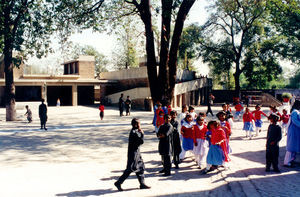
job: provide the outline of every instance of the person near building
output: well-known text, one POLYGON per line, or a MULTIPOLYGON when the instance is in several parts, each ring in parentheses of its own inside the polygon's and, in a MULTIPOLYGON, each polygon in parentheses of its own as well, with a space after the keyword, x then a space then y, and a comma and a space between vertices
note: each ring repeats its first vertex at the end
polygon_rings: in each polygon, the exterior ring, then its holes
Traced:
POLYGON ((118 106, 119 106, 120 116, 123 116, 124 106, 124 104, 123 93, 122 93, 119 99, 118 106))
POLYGON ((47 107, 45 103, 44 105, 45 100, 43 99, 40 101, 42 102, 39 106, 39 115, 41 127, 41 129, 47 130, 46 126, 47 118, 47 107))
POLYGON ((125 104, 126 116, 130 115, 132 100, 131 102, 130 96, 127 96, 127 98, 125 102, 125 104))
POLYGON ((105 109, 104 105, 100 102, 99 109, 100 113, 99 116, 100 114, 100 119, 103 120, 104 116, 104 109, 105 109))
POLYGON ((32 114, 31 110, 30 110, 28 105, 25 106, 26 110, 26 113, 23 115, 27 116, 28 123, 31 123, 32 121, 32 114))

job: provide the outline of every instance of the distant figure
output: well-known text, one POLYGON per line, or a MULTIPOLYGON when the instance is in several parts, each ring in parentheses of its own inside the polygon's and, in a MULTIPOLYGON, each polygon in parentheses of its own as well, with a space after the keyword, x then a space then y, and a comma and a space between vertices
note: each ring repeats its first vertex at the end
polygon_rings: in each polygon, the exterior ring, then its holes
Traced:
POLYGON ((245 97, 245 104, 248 108, 250 103, 250 98, 247 94, 245 97))
POLYGON ((120 116, 123 116, 124 106, 124 104, 123 93, 122 93, 119 99, 119 103, 118 103, 120 114, 120 116))
POLYGON ((132 127, 132 128, 129 135, 128 146, 128 152, 127 156, 128 158, 127 162, 127 166, 123 174, 114 184, 120 192, 124 190, 121 188, 121 184, 127 179, 132 172, 135 172, 137 177, 140 184, 140 189, 149 189, 150 187, 145 184, 144 177, 145 179, 144 174, 145 168, 143 160, 141 156, 140 149, 139 147, 144 143, 143 136, 144 138, 144 133, 141 128, 140 126, 140 122, 137 118, 133 118, 131 123, 132 127))
POLYGON ((26 110, 26 113, 24 115, 28 116, 27 117, 28 122, 31 123, 32 121, 32 114, 31 110, 30 110, 28 105, 25 106, 26 110))
POLYGON ((41 100, 42 104, 39 105, 39 116, 41 124, 41 129, 43 129, 47 130, 46 126, 47 116, 47 107, 44 103, 44 99, 41 100))
POLYGON ((104 105, 100 102, 99 108, 100 112, 100 119, 103 120, 104 116, 104 105))
POLYGON ((58 97, 56 106, 59 107, 60 107, 61 103, 59 98, 58 97))
POLYGON ((272 163, 273 170, 276 172, 280 172, 280 170, 278 168, 279 147, 279 141, 280 141, 282 137, 282 133, 281 128, 278 124, 277 126, 277 122, 280 118, 278 115, 274 114, 272 114, 269 118, 271 122, 271 123, 269 126, 267 135, 266 152, 266 172, 270 172, 270 168, 272 163))
POLYGON ((212 111, 211 107, 213 104, 213 102, 215 98, 212 94, 211 92, 208 97, 208 103, 207 108, 208 106, 206 114, 207 116, 209 112, 210 113, 211 113, 212 116, 214 116, 212 111))
POLYGON ((131 104, 132 102, 129 95, 128 97, 127 95, 127 98, 125 102, 126 116, 130 115, 131 108, 131 104))

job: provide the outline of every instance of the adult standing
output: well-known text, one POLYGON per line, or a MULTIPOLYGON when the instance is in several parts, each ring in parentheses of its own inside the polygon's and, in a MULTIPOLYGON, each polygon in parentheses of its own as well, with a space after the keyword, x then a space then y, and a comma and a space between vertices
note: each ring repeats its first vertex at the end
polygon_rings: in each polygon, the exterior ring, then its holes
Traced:
POLYGON ((293 167, 294 161, 296 158, 296 154, 300 152, 300 100, 296 100, 291 110, 291 112, 289 124, 287 134, 287 143, 286 150, 287 150, 284 161, 284 165, 288 167, 293 167))
POLYGON ((124 106, 124 104, 123 93, 122 93, 119 99, 119 103, 118 104, 119 106, 120 116, 123 116, 124 106))
POLYGON ((208 103, 207 108, 208 106, 206 114, 207 116, 209 112, 212 116, 214 116, 212 111, 211 107, 213 104, 213 102, 215 98, 211 92, 208 97, 208 103))
POLYGON ((47 107, 45 103, 44 105, 44 101, 46 100, 42 99, 41 102, 42 102, 39 106, 39 116, 41 125, 41 129, 43 129, 47 130, 46 126, 47 118, 47 107))
POLYGON ((129 95, 128 97, 127 95, 127 98, 125 102, 126 116, 130 115, 131 108, 131 104, 132 102, 129 95))

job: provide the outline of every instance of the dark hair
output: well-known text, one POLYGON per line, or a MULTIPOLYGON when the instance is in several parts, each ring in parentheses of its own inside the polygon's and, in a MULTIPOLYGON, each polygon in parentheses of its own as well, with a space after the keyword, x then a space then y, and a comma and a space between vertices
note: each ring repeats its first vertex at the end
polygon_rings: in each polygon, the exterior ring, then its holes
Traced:
POLYGON ((170 113, 170 115, 177 115, 177 112, 174 110, 173 109, 170 113))
POLYGON ((255 107, 255 109, 262 106, 260 104, 259 105, 258 103, 255 107))
POLYGON ((194 107, 193 106, 189 106, 189 111, 194 110, 194 107))
POLYGON ((220 111, 215 115, 218 117, 221 115, 225 115, 226 117, 226 113, 224 111, 220 111))
POLYGON ((26 105, 25 107, 28 108, 30 106, 26 105))
POLYGON ((226 106, 225 102, 224 104, 223 102, 222 107, 226 106))
POLYGON ((135 118, 133 118, 131 122, 131 125, 134 126, 132 127, 137 126, 135 125, 139 123, 139 119, 135 118))
POLYGON ((164 113, 163 111, 159 111, 159 114, 164 113))
POLYGON ((276 114, 272 114, 269 116, 269 120, 272 120, 276 122, 281 118, 276 114))
POLYGON ((186 122, 188 118, 192 116, 189 114, 187 114, 185 118, 186 122))
POLYGON ((41 102, 44 102, 45 100, 46 99, 41 99, 41 102))
POLYGON ((198 116, 196 119, 197 123, 199 121, 204 121, 204 117, 198 116))
POLYGON ((215 125, 213 126, 217 127, 219 126, 219 123, 216 121, 209 121, 207 127, 209 129, 211 129, 211 125, 215 125))
POLYGON ((199 112, 199 116, 204 117, 206 117, 206 114, 203 112, 199 112))

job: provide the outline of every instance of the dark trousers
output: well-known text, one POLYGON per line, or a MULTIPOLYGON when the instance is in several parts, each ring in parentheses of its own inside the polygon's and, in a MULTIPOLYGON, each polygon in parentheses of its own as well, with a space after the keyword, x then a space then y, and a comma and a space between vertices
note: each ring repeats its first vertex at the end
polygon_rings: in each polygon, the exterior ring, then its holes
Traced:
POLYGON ((123 116, 123 112, 124 110, 122 106, 120 109, 119 107, 120 115, 121 116, 123 116))
POLYGON ((208 112, 209 114, 210 112, 213 117, 213 113, 211 108, 211 104, 208 104, 208 108, 206 114, 207 115, 208 115, 208 112))
POLYGON ((269 168, 271 167, 271 163, 272 165, 274 170, 278 169, 278 164, 279 150, 279 146, 277 145, 267 145, 266 154, 266 168, 270 169, 269 168))
POLYGON ((42 130, 44 128, 45 130, 46 126, 46 120, 42 119, 40 119, 41 127, 42 130))
MULTIPOLYGON (((126 180, 133 171, 130 169, 126 169, 123 173, 121 177, 120 176, 117 182, 121 184, 126 180)), ((137 171, 136 174, 137 177, 140 184, 140 185, 144 185, 145 184, 144 181, 144 171, 137 171)))
POLYGON ((176 167, 177 165, 178 167, 179 162, 180 164, 179 154, 174 154, 173 160, 176 167))
POLYGON ((171 164, 172 166, 171 161, 171 156, 169 155, 162 155, 163 164, 163 168, 165 172, 166 173, 170 173, 171 169, 171 164))

